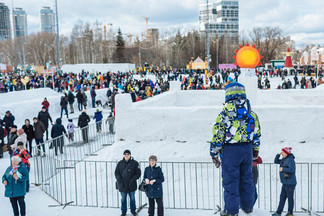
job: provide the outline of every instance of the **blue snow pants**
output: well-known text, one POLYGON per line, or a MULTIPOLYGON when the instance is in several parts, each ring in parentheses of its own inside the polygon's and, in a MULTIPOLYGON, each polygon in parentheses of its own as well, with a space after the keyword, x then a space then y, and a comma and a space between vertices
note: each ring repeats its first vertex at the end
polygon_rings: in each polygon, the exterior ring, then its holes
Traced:
POLYGON ((237 144, 225 144, 223 147, 222 170, 225 206, 224 209, 228 214, 238 214, 240 204, 242 209, 248 211, 253 210, 254 194, 254 184, 252 178, 252 143, 239 143, 237 144))

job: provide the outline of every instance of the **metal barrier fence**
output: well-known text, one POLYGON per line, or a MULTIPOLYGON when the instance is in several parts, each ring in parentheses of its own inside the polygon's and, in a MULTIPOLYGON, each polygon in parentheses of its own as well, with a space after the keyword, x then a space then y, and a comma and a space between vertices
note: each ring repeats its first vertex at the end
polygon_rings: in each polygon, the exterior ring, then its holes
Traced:
POLYGON ((95 151, 96 152, 107 146, 114 144, 114 134, 109 130, 113 130, 113 128, 109 128, 109 125, 104 122, 97 123, 93 123, 84 128, 78 129, 72 134, 68 134, 68 136, 63 135, 54 139, 49 140, 33 148, 33 152, 36 170, 35 175, 35 180, 37 185, 57 174, 57 168, 62 167, 65 160, 72 160, 76 163, 83 160, 89 156, 96 156, 95 151))
MULTIPOLYGON (((120 208, 120 193, 115 189, 115 178, 114 173, 117 162, 89 161, 82 161, 66 160, 58 162, 54 158, 49 157, 47 167, 54 175, 43 174, 50 178, 43 178, 43 182, 40 187, 48 194, 61 204, 69 203, 76 206, 120 208)), ((221 169, 216 169, 212 163, 206 162, 159 162, 164 174, 165 180, 163 184, 163 196, 165 208, 176 209, 204 209, 208 210, 217 209, 217 205, 224 206, 221 169)), ((324 192, 323 186, 324 168, 324 164, 317 164, 297 163, 296 170, 297 183, 295 194, 295 212, 302 212, 302 208, 319 212, 324 212, 323 202, 324 192)), ((272 164, 261 164, 259 167, 259 178, 257 186, 258 194, 258 199, 255 207, 272 212, 276 211, 278 205, 281 188, 278 165, 272 164)), ((147 202, 146 194, 138 191, 136 194, 137 205, 139 206, 147 202)), ((149 162, 140 162, 142 174, 149 162)), ((41 174, 42 170, 35 170, 41 174)), ((138 185, 142 178, 138 179, 138 185)))

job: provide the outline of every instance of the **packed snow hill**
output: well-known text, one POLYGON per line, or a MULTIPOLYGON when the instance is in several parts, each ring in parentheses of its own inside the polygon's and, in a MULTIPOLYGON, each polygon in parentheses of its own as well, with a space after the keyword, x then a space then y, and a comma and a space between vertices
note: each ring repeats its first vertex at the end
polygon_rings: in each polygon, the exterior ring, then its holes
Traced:
MULTIPOLYGON (((221 111, 224 100, 224 91, 202 91, 193 93, 194 92, 169 92, 130 106, 130 110, 135 107, 134 112, 122 117, 125 118, 118 127, 123 128, 128 131, 130 137, 135 137, 134 140, 121 139, 111 146, 104 149, 96 156, 88 158, 88 160, 103 161, 112 161, 121 160, 124 149, 131 149, 134 157, 139 161, 147 161, 149 155, 155 154, 159 157, 159 161, 210 161, 209 150, 209 145, 212 135, 212 128, 218 113, 221 111), (181 125, 189 125, 194 128, 194 122, 203 121, 206 126, 192 130, 188 127, 183 127, 181 133, 188 135, 175 140, 169 139, 155 141, 141 138, 150 136, 150 130, 161 133, 163 137, 167 137, 169 132, 179 130, 179 125, 175 125, 166 130, 173 118, 174 123, 183 121, 181 125), (141 130, 140 124, 145 120, 154 122, 155 128, 146 124, 146 130, 141 130), (192 120, 187 122, 188 118, 192 120)), ((317 131, 323 131, 323 113, 324 103, 322 99, 324 88, 319 87, 318 89, 309 90, 267 91, 260 91, 259 102, 251 106, 259 115, 262 130, 260 154, 266 162, 273 162, 274 156, 285 146, 291 146, 296 156, 296 162, 320 162, 324 151, 321 144, 324 139, 324 135, 317 131), (295 117, 295 125, 290 124, 295 117), (288 125, 285 118, 290 120, 288 125), (297 133, 304 131, 302 135, 297 133), (304 154, 306 148, 308 153, 304 154), (278 112, 278 116, 273 115, 278 112)), ((23 125, 26 118, 31 119, 38 114, 42 106, 41 102, 46 97, 50 103, 49 111, 54 121, 60 116, 60 108, 59 103, 61 95, 49 89, 32 90, 8 93, 0 95, 0 100, 4 101, 0 108, 1 116, 9 109, 16 118, 15 125, 23 125)), ((120 209, 87 208, 83 207, 68 207, 64 209, 60 206, 52 207, 57 204, 36 186, 32 185, 30 191, 26 197, 28 215, 51 215, 55 216, 72 215, 120 215, 120 209)), ((192 210, 174 210, 166 209, 164 214, 169 216, 178 215, 198 216, 203 215, 214 215, 214 211, 192 210)), ((12 215, 9 199, 1 196, 0 206, 4 215, 12 215)), ((5 153, 5 158, 0 160, 0 170, 2 174, 9 165, 9 155, 5 153)), ((256 209, 248 216, 266 216, 271 214, 264 211, 256 209)), ((105 101, 106 90, 98 90, 97 95, 105 101)), ((91 115, 95 112, 89 101, 87 113, 91 115)), ((80 112, 75 108, 76 112, 69 117, 75 119, 79 116, 80 112)), ((144 209, 138 216, 147 215, 147 209, 144 209)), ((67 124, 67 118, 63 115, 63 125, 67 124)), ((5 194, 3 185, 0 189, 0 194, 5 194)), ((33 184, 33 170, 31 170, 30 177, 33 184)), ((238 216, 246 216, 247 214, 240 212, 238 216)), ((108 116, 109 112, 104 110, 104 114, 108 116)), ((309 214, 294 214, 304 216, 309 214)), ((33 158, 30 163, 33 164, 33 158)))

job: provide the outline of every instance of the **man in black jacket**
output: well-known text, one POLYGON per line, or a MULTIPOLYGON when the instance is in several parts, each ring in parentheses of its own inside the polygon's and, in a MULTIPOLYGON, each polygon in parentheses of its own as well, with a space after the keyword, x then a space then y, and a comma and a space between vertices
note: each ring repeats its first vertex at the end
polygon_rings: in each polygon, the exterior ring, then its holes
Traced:
POLYGON ((49 127, 48 121, 52 122, 50 123, 53 124, 52 118, 51 117, 46 108, 47 107, 42 107, 42 109, 39 113, 37 119, 44 124, 46 131, 46 140, 48 140, 48 125, 49 127))
POLYGON ((37 120, 39 119, 35 117, 33 119, 34 123, 35 137, 36 147, 38 150, 38 151, 37 155, 40 156, 41 151, 40 146, 41 144, 44 154, 45 152, 45 146, 43 138, 43 135, 46 130, 45 126, 44 125, 41 121, 37 120))
POLYGON ((83 107, 82 103, 83 101, 83 93, 82 95, 81 90, 79 90, 76 96, 77 97, 78 107, 79 111, 82 111, 83 107))
POLYGON ((74 109, 73 104, 75 100, 75 97, 71 90, 69 90, 68 97, 68 101, 70 106, 71 112, 70 111, 71 114, 74 113, 74 109))
POLYGON ((131 154, 130 150, 125 150, 123 154, 123 160, 119 161, 116 167, 115 171, 115 175, 117 182, 117 188, 120 192, 122 198, 121 203, 121 209, 122 213, 121 216, 126 216, 127 208, 127 195, 129 195, 130 199, 130 207, 132 215, 135 216, 137 215, 136 210, 135 196, 135 192, 137 189, 137 179, 139 179, 141 175, 141 171, 138 163, 132 156, 131 158, 131 154))
POLYGON ((10 111, 6 111, 6 113, 3 119, 3 124, 5 127, 6 132, 7 130, 7 140, 9 143, 9 136, 11 127, 14 125, 15 118, 11 113, 10 111))
POLYGON ((88 124, 90 121, 90 117, 87 115, 86 110, 83 110, 80 116, 79 117, 78 121, 78 125, 81 129, 82 133, 82 137, 85 144, 86 143, 88 142, 88 124))
POLYGON ((3 151, 4 141, 5 129, 1 126, 3 125, 3 121, 4 120, 0 119, 0 158, 4 157, 3 156, 3 151))
POLYGON ((25 121, 25 125, 22 126, 22 128, 26 134, 27 136, 27 140, 29 144, 29 152, 31 156, 32 154, 32 140, 33 140, 35 135, 34 133, 34 129, 32 125, 30 123, 29 119, 26 119, 25 121))
POLYGON ((59 118, 62 118, 63 110, 65 111, 65 116, 66 114, 67 118, 69 118, 68 116, 68 112, 67 108, 68 104, 68 97, 66 93, 64 97, 63 95, 61 98, 60 104, 61 108, 61 117, 59 118))
POLYGON ((57 118, 59 119, 56 119, 56 124, 53 125, 51 132, 51 136, 53 140, 53 144, 55 148, 55 154, 57 157, 57 152, 58 146, 61 154, 63 154, 64 139, 63 134, 64 133, 66 137, 67 135, 66 131, 62 123, 62 122, 61 118, 57 118))
POLYGON ((12 125, 10 130, 8 142, 7 144, 8 152, 10 156, 11 157, 13 153, 13 151, 11 147, 10 146, 16 142, 14 141, 18 138, 17 131, 17 127, 16 125, 12 125))

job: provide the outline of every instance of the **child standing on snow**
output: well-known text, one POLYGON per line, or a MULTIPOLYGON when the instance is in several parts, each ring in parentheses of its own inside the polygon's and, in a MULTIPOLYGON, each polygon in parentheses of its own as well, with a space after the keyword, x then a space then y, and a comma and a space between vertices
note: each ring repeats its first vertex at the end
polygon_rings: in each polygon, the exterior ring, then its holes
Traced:
POLYGON ((67 124, 67 128, 68 138, 69 142, 73 142, 74 140, 74 132, 75 132, 74 130, 76 127, 74 124, 72 119, 68 119, 69 123, 67 124))
POLYGON ((224 211, 221 212, 221 216, 238 216, 240 206, 245 213, 250 213, 253 211, 254 191, 254 187, 252 179, 253 156, 257 158, 260 144, 261 129, 257 115, 251 109, 250 103, 246 96, 245 87, 239 83, 230 83, 225 88, 225 106, 223 110, 218 116, 215 124, 213 128, 213 137, 210 146, 210 155, 217 168, 222 164, 222 172, 224 192, 224 200, 225 202, 224 211), (221 163, 219 158, 223 159, 221 163))
POLYGON ((96 109, 96 113, 95 111, 94 118, 92 118, 96 120, 96 126, 97 132, 99 132, 100 134, 101 130, 103 116, 101 111, 98 110, 100 109, 96 109))

